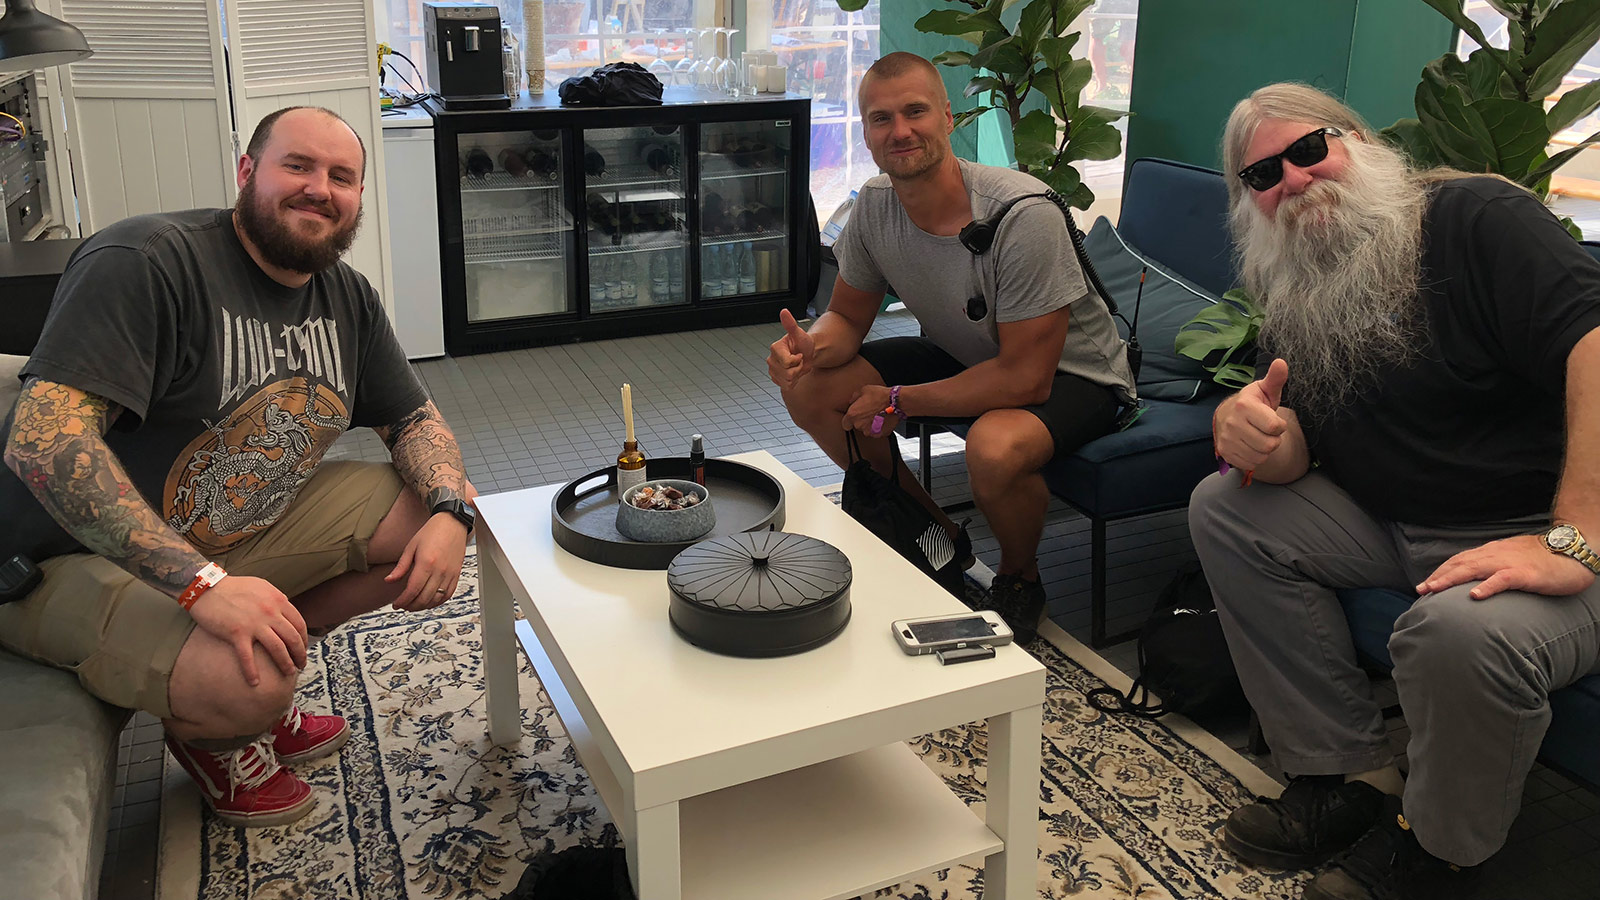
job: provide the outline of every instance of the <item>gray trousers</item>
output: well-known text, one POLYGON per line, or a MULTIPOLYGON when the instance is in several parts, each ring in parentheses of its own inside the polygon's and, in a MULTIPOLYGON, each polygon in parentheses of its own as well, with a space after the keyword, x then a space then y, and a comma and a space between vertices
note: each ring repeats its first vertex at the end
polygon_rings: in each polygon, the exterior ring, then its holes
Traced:
MULTIPOLYGON (((1189 509, 1190 527, 1239 676, 1280 768, 1295 775, 1349 774, 1380 768, 1395 761, 1367 675, 1358 666, 1350 632, 1335 589, 1366 587, 1410 589, 1453 554, 1496 539, 1543 530, 1544 517, 1468 528, 1423 527, 1375 519, 1322 473, 1314 472, 1289 485, 1254 484, 1243 490, 1238 472, 1208 478, 1195 489, 1189 509)), ((1404 812, 1424 850, 1457 865, 1478 865, 1500 848, 1520 807, 1524 783, 1550 721, 1548 693, 1600 669, 1600 581, 1579 595, 1558 598, 1511 591, 1478 602, 1467 596, 1473 582, 1420 599, 1398 618, 1389 645, 1400 702, 1411 733, 1404 812)))

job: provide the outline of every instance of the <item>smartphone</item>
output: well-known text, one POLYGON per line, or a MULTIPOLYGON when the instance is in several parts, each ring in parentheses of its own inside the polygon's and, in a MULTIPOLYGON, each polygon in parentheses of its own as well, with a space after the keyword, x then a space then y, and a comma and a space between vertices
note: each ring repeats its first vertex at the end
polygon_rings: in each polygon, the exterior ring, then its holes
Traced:
POLYGON ((906 653, 912 655, 930 654, 944 649, 983 645, 997 646, 1013 642, 1014 634, 997 613, 991 610, 985 610, 951 615, 925 617, 894 621, 891 627, 897 641, 906 653))
POLYGON ((7 603, 23 599, 37 587, 42 580, 42 572, 26 557, 18 554, 0 564, 0 604, 7 603))

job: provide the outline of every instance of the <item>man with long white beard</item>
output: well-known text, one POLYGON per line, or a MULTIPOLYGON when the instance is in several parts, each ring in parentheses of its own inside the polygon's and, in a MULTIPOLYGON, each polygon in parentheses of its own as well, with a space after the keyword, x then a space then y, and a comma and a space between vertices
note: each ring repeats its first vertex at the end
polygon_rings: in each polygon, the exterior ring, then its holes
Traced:
POLYGON ((1295 869, 1332 861, 1304 890, 1308 900, 1434 897, 1502 846, 1550 717, 1548 693, 1600 669, 1600 559, 1583 538, 1600 539, 1600 267, 1531 194, 1502 179, 1439 170, 1412 171, 1347 107, 1310 87, 1282 83, 1257 90, 1234 109, 1225 130, 1223 151, 1243 283, 1264 305, 1262 378, 1220 405, 1213 426, 1221 470, 1195 490, 1189 519, 1236 666, 1278 763, 1292 780, 1280 798, 1250 804, 1229 816, 1223 839, 1235 854, 1256 864, 1295 869), (1402 778, 1335 590, 1379 586, 1413 590, 1420 597, 1397 621, 1389 645, 1400 702, 1411 730, 1409 777, 1402 778))

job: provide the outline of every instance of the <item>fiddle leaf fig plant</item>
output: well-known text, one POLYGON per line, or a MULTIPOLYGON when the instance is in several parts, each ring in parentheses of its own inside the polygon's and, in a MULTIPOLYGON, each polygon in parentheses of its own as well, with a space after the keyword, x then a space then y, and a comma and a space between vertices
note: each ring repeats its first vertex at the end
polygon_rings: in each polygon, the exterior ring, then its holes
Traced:
MULTIPOLYGON (((1480 27, 1462 11, 1459 0, 1424 0, 1480 45, 1464 60, 1452 51, 1426 65, 1415 94, 1416 118, 1402 118, 1380 133, 1422 167, 1446 165, 1469 172, 1500 174, 1548 200, 1552 175, 1586 148, 1600 141, 1600 131, 1550 156, 1547 149, 1553 137, 1600 108, 1600 79, 1566 92, 1546 111, 1545 99, 1560 88, 1567 73, 1600 39, 1600 0, 1491 0, 1490 6, 1506 18, 1507 48, 1494 48, 1480 27)), ((1580 239, 1582 234, 1568 218, 1567 229, 1580 239)))

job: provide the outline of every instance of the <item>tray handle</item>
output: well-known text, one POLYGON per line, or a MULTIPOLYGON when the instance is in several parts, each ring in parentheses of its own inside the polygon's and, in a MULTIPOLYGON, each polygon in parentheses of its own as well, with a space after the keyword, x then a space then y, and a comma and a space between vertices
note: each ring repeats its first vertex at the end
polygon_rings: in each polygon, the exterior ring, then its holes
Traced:
POLYGON ((592 478, 573 484, 573 501, 575 502, 589 495, 605 489, 615 482, 615 469, 611 468, 595 474, 592 478), (594 484, 588 488, 582 488, 586 484, 594 484))

